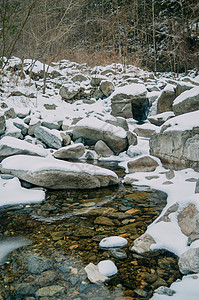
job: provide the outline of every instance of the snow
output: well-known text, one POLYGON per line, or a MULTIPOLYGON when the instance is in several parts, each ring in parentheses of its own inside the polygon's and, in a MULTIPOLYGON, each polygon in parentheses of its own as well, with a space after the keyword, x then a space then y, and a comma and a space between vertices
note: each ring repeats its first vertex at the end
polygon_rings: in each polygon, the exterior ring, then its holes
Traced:
POLYGON ((83 163, 73 163, 56 159, 49 155, 49 156, 45 158, 41 157, 36 157, 28 155, 18 155, 16 156, 12 156, 4 159, 1 163, 2 168, 6 170, 20 170, 30 172, 38 172, 44 170, 61 170, 65 172, 75 172, 79 173, 83 172, 87 173, 91 175, 97 175, 112 176, 116 178, 117 178, 117 175, 112 171, 94 165, 83 163))
POLYGON ((174 253, 179 256, 190 248, 190 246, 187 246, 188 242, 188 238, 182 233, 177 223, 177 216, 179 211, 186 207, 189 203, 193 203, 199 210, 199 194, 194 194, 195 188, 195 182, 188 181, 188 179, 192 178, 199 179, 199 173, 191 169, 186 169, 179 171, 174 171, 175 175, 173 179, 169 181, 173 184, 164 184, 168 182, 165 173, 169 171, 160 166, 153 172, 140 172, 126 175, 124 179, 125 180, 133 179, 137 180, 135 185, 145 185, 149 186, 154 189, 160 190, 166 192, 168 196, 167 200, 167 204, 158 218, 148 227, 146 232, 152 236, 157 243, 151 246, 152 250, 156 249, 160 249, 164 248, 174 253), (175 204, 175 202, 179 204, 178 212, 169 215, 171 222, 157 222, 164 214, 171 205, 175 204), (146 179, 150 176, 154 176, 155 174, 159 178, 146 179))
POLYGON ((181 94, 175 99, 173 104, 176 105, 184 101, 188 98, 190 98, 190 101, 192 97, 193 98, 199 95, 199 87, 195 87, 189 90, 185 91, 181 94))
POLYGON ((167 127, 169 127, 163 132, 176 131, 180 131, 191 130, 195 127, 199 127, 199 110, 192 112, 177 116, 165 122, 162 126, 167 127))
POLYGON ((10 205, 23 204, 36 203, 45 200, 45 192, 41 190, 29 190, 22 187, 21 186, 19 179, 15 177, 14 178, 2 179, 5 178, 5 175, 1 175, 0 178, 0 196, 1 194, 0 203, 0 207, 10 205))
POLYGON ((151 300, 188 300, 186 299, 194 300, 198 300, 199 294, 199 288, 198 290, 199 282, 199 272, 198 274, 190 275, 183 276, 182 280, 178 280, 171 285, 170 288, 175 291, 175 294, 173 296, 161 295, 155 293, 151 300))
POLYGON ((79 121, 76 125, 76 126, 87 127, 92 129, 99 130, 104 132, 107 131, 111 133, 116 136, 117 136, 121 138, 126 138, 126 132, 123 128, 116 126, 113 125, 102 121, 97 118, 93 117, 89 117, 91 118, 86 118, 79 121))
POLYGON ((116 88, 114 92, 111 94, 110 98, 112 99, 115 95, 120 94, 125 94, 129 96, 131 95, 135 97, 139 97, 144 96, 147 94, 147 90, 144 84, 143 84, 131 83, 133 84, 123 86, 121 87, 116 88))

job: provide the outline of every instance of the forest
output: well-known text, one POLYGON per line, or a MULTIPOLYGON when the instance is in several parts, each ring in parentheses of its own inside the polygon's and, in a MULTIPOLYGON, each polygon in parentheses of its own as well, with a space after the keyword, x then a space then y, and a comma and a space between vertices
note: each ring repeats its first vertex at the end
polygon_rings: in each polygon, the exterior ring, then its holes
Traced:
POLYGON ((197 73, 199 66, 199 2, 195 0, 41 0, 0 0, 0 56, 8 59, 14 55, 22 59, 29 58, 49 64, 53 61, 57 61, 63 58, 92 65, 120 62, 125 66, 131 64, 153 71, 187 72, 187 70, 195 68, 197 73))

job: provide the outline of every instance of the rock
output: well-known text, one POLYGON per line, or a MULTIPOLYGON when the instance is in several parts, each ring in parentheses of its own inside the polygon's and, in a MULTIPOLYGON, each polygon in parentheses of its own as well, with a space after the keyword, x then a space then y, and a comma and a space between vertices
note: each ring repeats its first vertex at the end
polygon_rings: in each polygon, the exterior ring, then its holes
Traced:
POLYGON ((114 89, 114 84, 110 81, 106 80, 102 80, 100 83, 100 86, 99 87, 103 94, 107 97, 111 94, 114 89))
POLYGON ((143 298, 146 298, 148 295, 149 294, 145 291, 141 289, 135 289, 134 292, 139 296, 143 298))
MULTIPOLYGON (((54 104, 44 104, 45 109, 48 110, 56 110, 56 107, 58 107, 54 104)), ((44 126, 45 126, 45 125, 44 124, 44 126)))
POLYGON ((172 213, 177 211, 179 207, 179 205, 180 204, 176 203, 170 206, 162 217, 158 219, 157 223, 162 221, 166 222, 170 222, 169 214, 170 215, 172 213))
POLYGON ((180 272, 183 274, 198 273, 199 271, 199 248, 193 248, 195 249, 190 249, 182 254, 179 259, 178 265, 179 265, 180 272))
POLYGON ((40 274, 44 271, 48 270, 52 268, 52 260, 51 260, 47 258, 36 255, 31 255, 33 256, 28 257, 28 271, 33 274, 40 274))
POLYGON ((151 129, 147 128, 146 128, 139 127, 135 128, 133 132, 137 135, 143 137, 149 138, 156 132, 155 129, 151 129))
POLYGON ((64 287, 57 285, 51 285, 53 286, 49 286, 43 287, 37 290, 35 294, 37 298, 38 297, 51 297, 56 296, 62 294, 66 293, 65 292, 65 287, 64 287))
POLYGON ((159 165, 156 160, 149 156, 142 156, 142 157, 134 159, 133 161, 129 161, 127 164, 128 169, 129 173, 140 172, 151 172, 155 170, 159 165))
POLYGON ((126 131, 130 130, 129 129, 128 124, 125 118, 121 117, 108 116, 104 121, 115 126, 117 126, 121 127, 126 131))
POLYGON ((35 127, 36 128, 38 127, 41 126, 41 121, 40 121, 37 119, 31 119, 29 123, 28 134, 28 135, 33 136, 34 134, 35 127))
POLYGON ((84 155, 85 151, 85 148, 83 144, 81 143, 77 143, 75 144, 63 147, 53 153, 53 155, 55 158, 62 159, 77 159, 84 155))
POLYGON ((62 139, 62 142, 63 146, 67 146, 71 143, 71 139, 70 135, 63 133, 65 132, 60 132, 60 135, 62 139))
POLYGON ((42 126, 40 126, 35 128, 34 133, 35 137, 42 141, 44 143, 49 147, 52 148, 57 149, 61 148, 62 144, 62 140, 59 131, 52 129, 52 130, 42 126))
POLYGON ((26 136, 28 132, 28 125, 27 125, 20 119, 17 119, 13 120, 14 127, 15 126, 19 129, 20 129, 22 134, 24 135, 22 136, 26 136))
POLYGON ((172 111, 173 109, 172 104, 173 106, 173 102, 176 96, 175 91, 175 86, 170 84, 168 84, 162 91, 162 92, 158 98, 157 101, 157 112, 158 114, 169 111, 172 111))
POLYGON ((16 285, 15 290, 15 291, 17 295, 26 296, 34 294, 38 288, 38 285, 33 282, 27 283, 21 283, 16 285))
POLYGON ((185 91, 192 89, 194 86, 191 82, 179 81, 177 84, 176 89, 175 87, 176 97, 177 97, 185 91))
POLYGON ((55 271, 49 270, 50 271, 45 271, 40 274, 42 275, 40 275, 36 278, 35 283, 36 284, 40 287, 41 287, 48 284, 48 285, 54 283, 57 278, 55 277, 57 277, 57 273, 55 271))
POLYGON ((199 180, 196 182, 195 193, 199 193, 199 180))
POLYGON ((126 118, 132 118, 132 117, 136 120, 141 121, 146 119, 147 117, 148 112, 149 108, 149 102, 147 98, 146 97, 147 92, 146 87, 142 84, 132 83, 132 84, 122 87, 116 88, 110 98, 111 100, 111 110, 112 108, 111 114, 114 116, 118 116, 126 118))
POLYGON ((98 267, 93 264, 94 263, 90 263, 84 268, 87 274, 88 279, 93 283, 97 283, 104 282, 108 280, 108 277, 99 272, 98 267))
POLYGON ((89 79, 87 77, 81 74, 77 74, 70 79, 74 82, 81 82, 86 81, 89 79))
POLYGON ((150 250, 151 245, 156 243, 152 236, 146 233, 144 233, 144 234, 137 238, 130 247, 130 251, 137 252, 135 253, 142 254, 146 252, 149 252, 150 250))
POLYGON ((54 122, 42 121, 42 124, 40 124, 44 127, 48 128, 49 129, 53 129, 60 130, 60 129, 62 125, 62 121, 56 122, 54 122))
POLYGON ((150 149, 150 154, 159 158, 163 163, 185 168, 199 168, 199 127, 196 122, 199 118, 199 111, 188 113, 183 115, 183 118, 180 116, 175 117, 165 122, 161 129, 160 133, 155 133, 151 138, 149 143, 150 149))
POLYGON ((94 224, 101 225, 110 226, 114 226, 115 224, 112 220, 107 217, 101 216, 97 217, 94 221, 94 224))
POLYGON ((138 141, 137 143, 137 135, 134 133, 130 131, 127 131, 127 138, 129 146, 133 146, 137 145, 138 141))
POLYGON ((165 112, 155 115, 148 117, 148 119, 150 123, 155 125, 160 126, 166 122, 168 120, 174 117, 175 117, 175 115, 173 111, 169 111, 165 112))
POLYGON ((59 93, 62 98, 62 99, 66 100, 70 100, 74 98, 80 91, 80 87, 76 85, 68 85, 66 86, 62 86, 59 93))
POLYGON ((92 82, 90 82, 92 86, 96 87, 100 85, 100 84, 103 80, 107 80, 105 79, 107 78, 101 75, 97 75, 97 74, 94 76, 92 76, 91 81, 92 82))
POLYGON ((33 145, 23 140, 20 140, 14 137, 6 136, 0 140, 0 159, 5 158, 12 155, 23 154, 39 156, 45 157, 48 154, 47 151, 40 147, 36 145, 33 145))
POLYGON ((23 136, 20 129, 16 127, 13 123, 13 119, 8 119, 6 122, 6 130, 4 136, 9 136, 21 139, 23 138, 23 136))
POLYGON ((97 266, 100 273, 108 277, 110 277, 116 275, 118 271, 117 268, 114 263, 110 260, 103 260, 99 262, 97 266))
POLYGON ((8 119, 13 119, 17 117, 17 116, 13 108, 9 108, 11 109, 6 110, 4 113, 5 118, 8 119))
POLYGON ((103 157, 109 157, 115 154, 113 152, 102 140, 99 140, 95 145, 95 150, 97 154, 103 157))
POLYGON ((113 256, 115 258, 119 259, 123 259, 127 258, 127 254, 125 250, 123 249, 111 249, 110 252, 111 256, 113 256))
POLYGON ((118 236, 110 236, 112 237, 107 237, 102 239, 99 244, 99 247, 108 250, 106 249, 115 248, 122 248, 128 244, 127 238, 126 240, 125 238, 118 236))
POLYGON ((195 231, 199 232, 199 213, 196 209, 195 205, 194 204, 190 204, 180 212, 178 216, 178 224, 183 234, 184 234, 187 236, 189 236, 195 231))
POLYGON ((161 286, 154 291, 156 294, 162 295, 173 296, 176 292, 170 288, 169 288, 165 286, 161 286))
POLYGON ((89 189, 111 185, 118 184, 118 177, 114 172, 97 166, 84 163, 73 163, 52 158, 45 158, 26 155, 19 155, 15 156, 12 156, 5 159, 1 162, 0 168, 2 173, 6 173, 14 175, 21 179, 26 181, 35 185, 42 186, 47 188, 56 189, 65 189, 69 188, 80 189, 89 189))
POLYGON ((6 122, 4 114, 0 112, 0 135, 4 134, 6 129, 6 122))
POLYGON ((175 114, 175 115, 179 115, 184 114, 190 112, 199 110, 199 87, 195 87, 190 90, 184 92, 176 98, 173 104, 173 110, 175 114))
POLYGON ((143 154, 141 150, 142 149, 138 149, 136 148, 132 145, 130 145, 127 151, 127 155, 132 158, 137 157, 135 156, 139 156, 143 154))
POLYGON ((113 125, 109 124, 94 117, 90 117, 82 120, 78 122, 73 130, 73 140, 75 140, 79 138, 83 138, 86 144, 90 145, 94 145, 97 141, 101 140, 106 143, 109 148, 115 153, 119 153, 125 151, 127 147, 127 142, 126 133, 124 129, 120 127, 117 127, 113 125))

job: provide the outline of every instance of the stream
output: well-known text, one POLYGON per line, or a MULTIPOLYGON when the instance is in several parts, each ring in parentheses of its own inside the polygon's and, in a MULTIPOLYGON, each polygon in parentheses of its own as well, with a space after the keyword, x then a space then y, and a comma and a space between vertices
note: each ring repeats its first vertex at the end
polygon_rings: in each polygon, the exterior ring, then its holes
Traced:
MULTIPOLYGON (((12 300, 17 299, 33 300, 38 299, 74 299, 78 300, 85 299, 99 300, 108 299, 122 300, 145 299, 150 299, 155 289, 163 285, 168 286, 177 279, 181 277, 178 268, 177 259, 172 253, 163 250, 151 252, 149 254, 139 255, 130 251, 129 247, 135 239, 145 232, 147 228, 159 215, 166 204, 167 195, 161 191, 153 190, 145 186, 144 187, 121 185, 92 190, 51 190, 46 192, 46 200, 38 204, 9 206, 1 209, 0 214, 0 299, 12 300), (92 284, 87 278, 84 268, 91 262, 96 265, 102 260, 111 259, 117 267, 119 273, 104 284, 92 284), (120 235, 128 240, 128 245, 123 248, 123 256, 119 257, 112 251, 99 249, 99 243, 103 237, 120 235), (35 267, 37 272, 30 271, 35 267)), ((115 170, 120 178, 123 174, 123 170, 115 170)))

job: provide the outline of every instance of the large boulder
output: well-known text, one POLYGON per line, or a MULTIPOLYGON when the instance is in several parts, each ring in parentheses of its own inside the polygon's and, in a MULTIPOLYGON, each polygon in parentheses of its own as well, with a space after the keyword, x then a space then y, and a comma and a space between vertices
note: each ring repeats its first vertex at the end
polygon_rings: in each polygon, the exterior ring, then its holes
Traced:
POLYGON ((80 87, 77 85, 64 85, 66 86, 62 86, 59 93, 62 98, 62 99, 66 100, 70 100, 74 98, 80 91, 80 87))
POLYGON ((29 155, 41 156, 43 157, 47 156, 48 152, 39 146, 30 144, 26 141, 17 139, 17 138, 9 136, 4 136, 0 141, 0 159, 2 159, 12 155, 26 154, 29 155))
POLYGON ((126 132, 123 128, 109 124, 94 117, 90 117, 79 121, 76 125, 73 130, 73 140, 75 140, 79 138, 83 138, 86 144, 90 145, 94 145, 100 140, 101 140, 106 143, 109 148, 115 153, 119 153, 126 150, 127 148, 127 139, 126 132))
POLYGON ((175 86, 170 84, 168 84, 162 91, 160 95, 157 100, 157 113, 159 114, 168 111, 172 111, 172 105, 174 100, 176 96, 175 91, 175 86))
POLYGON ((176 98, 173 104, 173 110, 175 114, 175 115, 179 115, 194 111, 199 110, 199 87, 195 87, 190 90, 184 92, 176 98))
POLYGON ((114 89, 114 84, 110 81, 106 80, 102 80, 100 84, 100 87, 99 87, 102 92, 106 97, 110 95, 114 89))
POLYGON ((112 171, 96 166, 84 163, 73 163, 60 160, 50 157, 46 158, 26 155, 19 155, 17 156, 13 156, 6 158, 1 162, 0 167, 0 171, 3 173, 10 174, 16 176, 20 179, 28 182, 35 185, 45 187, 51 189, 87 189, 98 188, 118 184, 118 178, 116 174, 112 171))
POLYGON ((195 169, 199 169, 199 127, 198 123, 199 117, 199 111, 197 111, 178 116, 173 118, 164 123, 164 124, 161 128, 160 133, 154 133, 151 138, 149 143, 150 147, 150 154, 159 158, 160 158, 163 163, 170 164, 174 166, 185 167, 190 167, 195 169))
POLYGON ((178 261, 180 272, 183 274, 198 273, 199 271, 199 248, 193 248, 195 249, 190 249, 182 254, 179 259, 179 263, 178 261))
POLYGON ((127 164, 128 169, 129 173, 140 172, 151 172, 155 170, 159 165, 155 159, 149 156, 141 156, 143 157, 136 158, 132 161, 129 161, 127 164))
POLYGON ((35 128, 34 133, 35 137, 36 137, 44 143, 49 147, 52 148, 57 149, 61 148, 62 144, 62 139, 60 135, 60 132, 54 129, 49 129, 43 126, 40 126, 35 128))
POLYGON ((111 114, 114 116, 118 116, 126 118, 132 118, 132 117, 136 120, 141 121, 146 119, 147 117, 148 112, 149 108, 149 102, 146 96, 147 94, 147 90, 144 84, 142 84, 132 83, 132 84, 117 88, 116 89, 111 96, 111 110, 112 108, 111 114))

